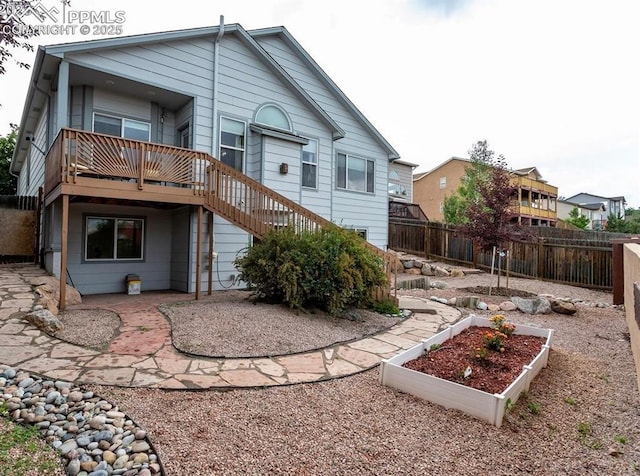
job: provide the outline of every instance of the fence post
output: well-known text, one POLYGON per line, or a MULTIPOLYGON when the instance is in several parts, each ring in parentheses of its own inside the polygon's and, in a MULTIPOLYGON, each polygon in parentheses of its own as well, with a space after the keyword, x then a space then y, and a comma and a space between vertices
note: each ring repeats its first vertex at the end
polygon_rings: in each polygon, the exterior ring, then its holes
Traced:
POLYGON ((539 279, 543 277, 544 271, 544 238, 540 237, 538 238, 537 259, 537 278, 539 279))
POLYGON ((428 222, 424 224, 425 230, 425 240, 424 247, 425 259, 429 259, 429 254, 430 234, 430 227, 428 222))

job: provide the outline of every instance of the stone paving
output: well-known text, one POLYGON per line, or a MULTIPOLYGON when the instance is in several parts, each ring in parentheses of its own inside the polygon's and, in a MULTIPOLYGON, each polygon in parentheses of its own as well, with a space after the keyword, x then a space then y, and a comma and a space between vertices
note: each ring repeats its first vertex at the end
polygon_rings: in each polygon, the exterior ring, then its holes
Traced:
POLYGON ((0 266, 0 363, 54 379, 77 382, 132 387, 147 387, 172 389, 243 388, 265 387, 318 381, 351 375, 377 366, 381 361, 415 345, 460 318, 460 311, 445 305, 410 296, 400 297, 400 307, 414 311, 412 316, 384 332, 348 343, 341 343, 318 350, 269 358, 236 358, 220 359, 188 356, 172 347, 169 322, 156 308, 161 303, 185 300, 185 294, 171 293, 147 293, 131 296, 125 294, 85 296, 81 305, 70 306, 69 309, 103 308, 118 313, 121 319, 120 333, 103 352, 64 342, 46 334, 25 321, 21 316, 35 305, 37 296, 25 278, 47 274, 35 266, 0 266))

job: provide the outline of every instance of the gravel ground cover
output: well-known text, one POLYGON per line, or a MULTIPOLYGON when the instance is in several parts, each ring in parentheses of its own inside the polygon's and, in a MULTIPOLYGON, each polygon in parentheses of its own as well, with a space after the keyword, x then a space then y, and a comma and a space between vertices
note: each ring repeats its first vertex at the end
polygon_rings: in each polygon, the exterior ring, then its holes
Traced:
MULTIPOLYGON (((308 475, 378 474, 401 475, 409 474, 508 475, 518 474, 609 475, 640 474, 640 401, 624 312, 613 306, 597 307, 612 302, 610 294, 531 280, 510 280, 510 286, 529 291, 583 300, 574 316, 557 315, 529 316, 515 312, 505 313, 508 321, 556 329, 548 367, 539 374, 527 395, 520 398, 499 429, 465 415, 392 390, 378 383, 378 369, 338 380, 276 388, 221 392, 193 392, 91 387, 116 403, 147 430, 169 475, 289 474, 308 475)), ((427 296, 454 297, 462 294, 455 288, 488 285, 489 276, 485 274, 460 278, 436 278, 447 282, 449 289, 402 291, 427 296)), ((267 329, 272 316, 255 313, 253 325, 267 329)), ((304 333, 303 326, 293 326, 288 334, 304 333)), ((487 302, 500 302, 506 298, 494 297, 487 302)))
POLYGON ((59 332, 55 334, 56 337, 69 342, 99 350, 104 349, 118 333, 121 322, 119 316, 115 313, 111 311, 100 309, 92 309, 88 310, 66 310, 59 313, 58 317, 65 327, 59 332))
POLYGON ((203 356, 246 357, 269 356, 301 352, 328 346, 338 342, 350 341, 382 330, 398 323, 398 317, 389 317, 372 311, 360 310, 347 311, 343 316, 335 317, 321 311, 311 312, 299 312, 279 304, 255 303, 249 299, 252 293, 245 291, 225 291, 199 302, 193 301, 163 305, 159 308, 171 323, 173 346, 182 351, 203 356))

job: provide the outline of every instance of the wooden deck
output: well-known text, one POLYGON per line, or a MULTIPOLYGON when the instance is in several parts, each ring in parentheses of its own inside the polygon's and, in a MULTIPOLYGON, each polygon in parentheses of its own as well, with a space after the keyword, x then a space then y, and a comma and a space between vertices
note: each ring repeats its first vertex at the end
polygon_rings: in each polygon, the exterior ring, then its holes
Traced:
MULTIPOLYGON (((44 199, 46 206, 63 196, 63 216, 61 276, 66 274, 66 237, 68 230, 68 205, 70 196, 77 196, 193 205, 198 206, 198 232, 201 233, 203 208, 211 211, 258 238, 262 238, 268 231, 284 226, 294 227, 298 231, 313 231, 331 225, 331 222, 203 152, 160 144, 138 141, 73 129, 62 129, 47 154, 45 172, 44 199)), ((367 242, 366 246, 383 259, 389 275, 394 256, 367 242)), ((61 307, 64 302, 63 279, 61 279, 61 307)), ((389 296, 388 288, 381 293, 389 296)), ((201 260, 197 260, 197 269, 201 266, 201 260)), ((199 298, 199 279, 196 294, 199 298)))

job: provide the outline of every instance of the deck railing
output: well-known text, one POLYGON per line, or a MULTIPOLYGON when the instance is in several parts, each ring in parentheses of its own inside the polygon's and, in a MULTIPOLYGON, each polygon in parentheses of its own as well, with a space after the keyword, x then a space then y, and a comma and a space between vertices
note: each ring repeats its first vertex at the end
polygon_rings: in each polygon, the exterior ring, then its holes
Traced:
POLYGON ((49 193, 58 183, 77 183, 78 177, 113 179, 137 182, 139 190, 143 190, 145 183, 192 188, 194 194, 203 196, 206 192, 205 179, 209 165, 213 159, 207 154, 189 149, 180 148, 166 145, 127 139, 79 130, 62 129, 58 135, 48 154, 45 187, 45 194, 49 193))

